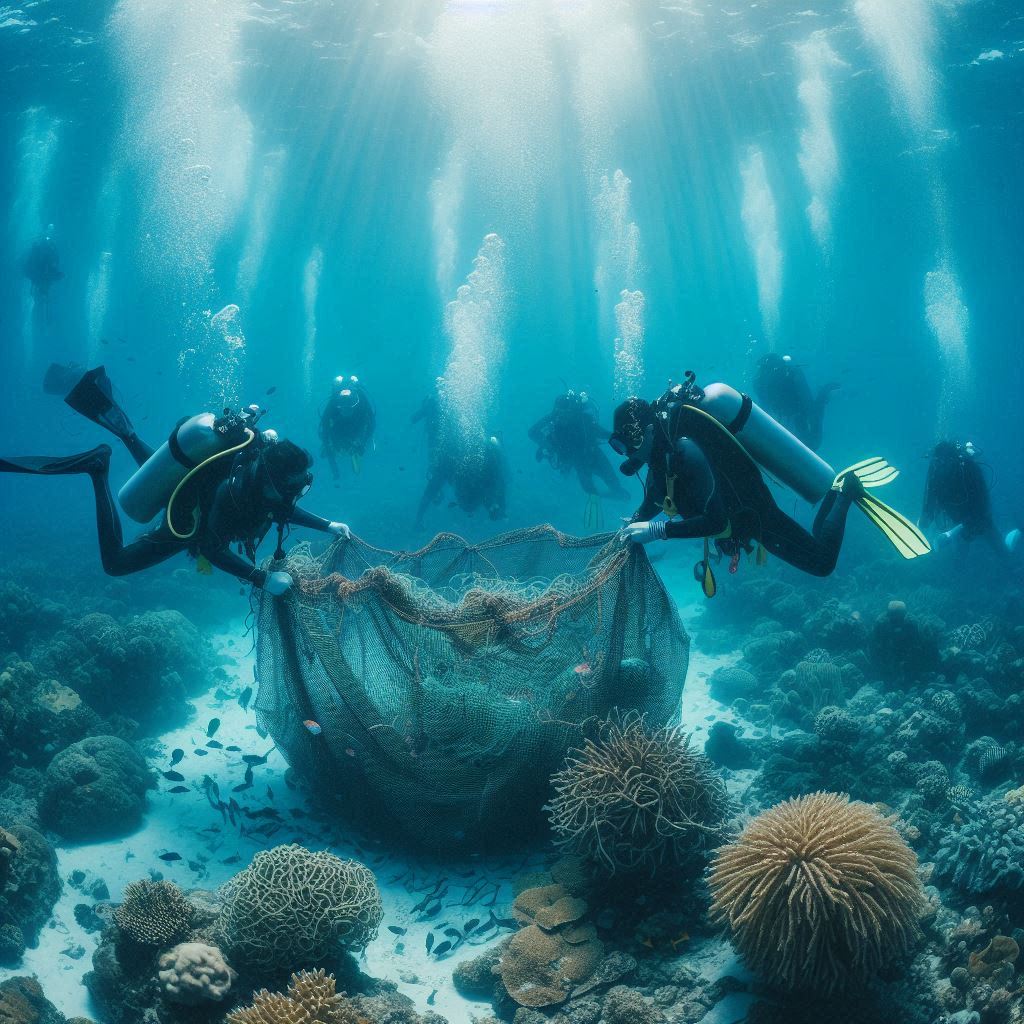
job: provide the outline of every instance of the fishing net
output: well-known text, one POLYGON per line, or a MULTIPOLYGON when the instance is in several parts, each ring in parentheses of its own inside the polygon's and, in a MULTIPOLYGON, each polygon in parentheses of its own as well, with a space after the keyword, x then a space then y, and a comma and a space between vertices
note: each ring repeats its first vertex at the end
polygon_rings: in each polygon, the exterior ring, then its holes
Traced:
POLYGON ((607 536, 574 539, 548 527, 534 527, 475 544, 445 533, 416 553, 383 551, 357 539, 340 540, 318 556, 300 544, 276 568, 291 572, 298 584, 284 600, 263 595, 258 612, 256 717, 303 780, 378 831, 387 826, 437 850, 467 842, 490 848, 532 830, 541 820, 551 775, 560 768, 568 748, 581 743, 583 723, 617 709, 639 711, 655 724, 667 723, 677 709, 688 664, 689 641, 672 602, 640 546, 620 547, 607 536))

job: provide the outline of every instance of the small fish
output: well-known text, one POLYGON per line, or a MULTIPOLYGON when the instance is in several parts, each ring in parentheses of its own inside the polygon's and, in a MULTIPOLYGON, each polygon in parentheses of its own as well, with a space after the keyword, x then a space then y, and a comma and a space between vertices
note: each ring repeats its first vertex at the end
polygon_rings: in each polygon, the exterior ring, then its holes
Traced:
POLYGON ((236 786, 232 788, 232 792, 237 793, 246 791, 254 787, 252 782, 246 782, 236 786))
POLYGON ((273 395, 277 389, 276 385, 270 387, 266 390, 265 395, 268 396, 273 395))
POLYGON ((186 793, 190 791, 188 786, 182 785, 178 785, 168 790, 169 793, 174 794, 186 793))
POLYGON ((253 769, 250 764, 246 769, 244 779, 245 783, 252 784, 253 780, 253 769))
POLYGON ((267 798, 272 801, 274 800, 274 794, 272 789, 268 784, 267 789, 267 798))
POLYGON ((442 905, 440 900, 437 901, 422 911, 422 916, 428 919, 436 916, 439 912, 442 905))
POLYGON ((464 933, 469 936, 476 928, 480 924, 479 919, 474 918, 466 922, 463 927, 464 933))
POLYGON ((240 854, 236 853, 224 859, 220 863, 227 865, 234 864, 240 862, 242 858, 241 858, 240 854))
POLYGON ((242 756, 242 760, 248 765, 252 766, 261 765, 267 763, 270 751, 263 755, 248 754, 242 756))
POLYGON ((586 676, 592 673, 592 669, 589 662, 582 662, 574 667, 574 671, 577 675, 586 676))
POLYGON ((214 740, 210 740, 206 743, 206 747, 213 749, 222 749, 223 745, 220 741, 214 740))
POLYGON ((204 867, 203 863, 199 861, 193 860, 189 860, 188 865, 189 869, 197 873, 203 871, 204 867))
POLYGON ((166 862, 171 862, 180 861, 183 857, 178 853, 173 851, 165 853, 159 855, 159 859, 166 862))
POLYGON ((304 726, 310 734, 317 736, 322 733, 322 728, 320 724, 314 720, 310 719, 302 721, 304 726))
POLYGON ((239 704, 243 710, 247 710, 248 706, 253 694, 253 686, 246 686, 239 696, 238 701, 239 704))
POLYGON ((177 748, 172 751, 170 763, 172 767, 178 764, 184 758, 184 750, 177 748))
POLYGON ((516 921, 512 919, 495 917, 494 920, 499 927, 511 930, 518 930, 520 926, 516 921))
POLYGON ((688 932, 683 931, 678 937, 672 940, 670 943, 674 951, 680 943, 689 941, 690 937, 688 932))
POLYGON ((197 748, 194 752, 197 756, 208 756, 209 751, 205 749, 201 748, 197 748))
POLYGON ((430 954, 434 944, 435 938, 434 934, 431 932, 429 932, 426 938, 426 951, 428 955, 430 954))
POLYGON ((219 728, 221 723, 219 718, 212 718, 208 724, 206 734, 208 738, 212 738, 216 733, 219 728))
POLYGON ((399 955, 404 954, 405 948, 404 943, 398 941, 394 948, 394 952, 399 955))
POLYGON ((397 926, 392 925, 388 926, 388 930, 394 934, 400 936, 407 934, 407 929, 397 926))
POLYGON ((438 990, 434 989, 426 999, 427 1005, 431 1005, 431 1006, 435 1004, 435 1000, 438 990))
POLYGON ((164 771, 162 773, 163 777, 169 781, 178 782, 184 782, 184 777, 181 773, 174 771, 164 771))
POLYGON ((444 929, 444 934, 454 940, 462 940, 462 933, 457 929, 449 927, 444 929))
POLYGON ((452 949, 452 944, 450 941, 446 941, 438 945, 434 951, 434 955, 439 958, 443 956, 452 949))
POLYGON ((240 752, 242 748, 236 745, 230 745, 223 748, 227 751, 232 752, 240 752))

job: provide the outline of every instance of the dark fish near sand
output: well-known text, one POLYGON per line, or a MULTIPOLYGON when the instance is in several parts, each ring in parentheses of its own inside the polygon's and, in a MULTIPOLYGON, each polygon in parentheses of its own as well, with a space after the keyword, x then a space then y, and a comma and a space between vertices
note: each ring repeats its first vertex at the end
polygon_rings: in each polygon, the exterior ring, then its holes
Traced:
POLYGON ((169 781, 178 782, 184 782, 184 777, 181 773, 174 771, 164 771, 162 773, 163 777, 169 781))
POLYGON ((479 924, 479 919, 474 918, 466 922, 463 927, 465 935, 468 935, 476 929, 479 924))
POLYGON ((426 938, 426 950, 427 954, 430 954, 434 944, 435 939, 434 935, 431 931, 426 938))
POLYGON ((452 949, 452 943, 449 941, 444 941, 434 950, 434 955, 439 958, 443 956, 452 949))
POLYGON ((407 929, 397 926, 393 926, 388 926, 388 930, 394 934, 399 936, 407 934, 407 929))
POLYGON ((159 859, 166 862, 173 862, 182 860, 182 856, 178 853, 173 851, 165 853, 159 855, 159 859))
POLYGON ((186 793, 190 791, 188 786, 182 785, 178 785, 168 790, 169 793, 174 794, 186 793))
POLYGON ((184 750, 177 748, 172 751, 170 763, 172 767, 178 764, 184 758, 184 750))
POLYGON ((248 706, 253 694, 253 686, 248 686, 239 694, 238 702, 243 710, 247 710, 248 706))
POLYGON ((220 726, 221 722, 219 718, 212 718, 208 724, 206 734, 208 738, 212 738, 216 733, 220 726))
POLYGON ((223 745, 220 741, 214 740, 209 740, 206 744, 207 747, 215 749, 222 749, 223 745))

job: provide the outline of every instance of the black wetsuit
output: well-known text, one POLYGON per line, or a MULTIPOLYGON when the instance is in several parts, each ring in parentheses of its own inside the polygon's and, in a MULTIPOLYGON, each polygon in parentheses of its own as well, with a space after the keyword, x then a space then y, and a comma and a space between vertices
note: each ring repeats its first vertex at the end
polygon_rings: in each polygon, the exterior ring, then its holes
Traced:
MULTIPOLYGON (((256 483, 247 484, 237 459, 220 468, 216 464, 193 477, 195 482, 183 500, 185 514, 177 516, 179 533, 191 533, 188 537, 175 536, 164 510, 159 525, 126 545, 118 512, 109 484, 109 446, 104 445, 84 455, 61 459, 28 458, 0 459, 0 471, 42 474, 88 473, 93 484, 101 562, 108 575, 123 576, 154 566, 181 552, 205 557, 212 565, 244 581, 262 588, 268 573, 255 565, 256 549, 268 531, 278 523, 328 531, 330 522, 296 507, 282 508, 268 501, 256 483), (237 544, 247 557, 233 551, 231 544, 237 544)), ((140 466, 153 451, 133 434, 132 454, 140 466)))
POLYGON ((574 470, 581 486, 589 495, 597 493, 595 477, 599 478, 607 489, 607 496, 622 499, 629 496, 615 470, 599 446, 607 441, 610 433, 602 428, 588 407, 579 405, 562 408, 557 401, 553 411, 534 424, 529 431, 529 438, 537 447, 537 461, 545 459, 564 475, 574 470))
POLYGON ((816 451, 821 445, 825 409, 835 385, 826 385, 814 395, 801 368, 779 356, 769 355, 760 360, 754 382, 754 390, 759 404, 771 415, 810 448, 816 451))
POLYGON ((970 451, 950 441, 938 444, 932 454, 927 477, 920 526, 926 530, 944 518, 952 527, 962 527, 961 538, 967 542, 981 537, 1000 553, 1005 551, 1004 542, 995 525, 989 489, 982 468, 970 451))
POLYGON ((370 445, 375 431, 376 421, 375 411, 367 393, 360 384, 349 384, 345 386, 353 393, 348 398, 333 394, 321 416, 319 431, 323 453, 329 463, 334 477, 338 478, 337 456, 339 452, 351 455, 362 456, 370 445))
POLYGON ((44 301, 48 296, 50 287, 65 276, 59 267, 59 256, 55 243, 50 239, 43 239, 33 244, 23 261, 22 267, 25 275, 30 281, 34 298, 44 301))
POLYGON ((846 520, 853 496, 831 490, 820 506, 810 533, 778 508, 757 467, 730 434, 707 416, 690 410, 671 420, 688 432, 666 431, 665 424, 658 424, 648 468, 644 500, 630 521, 649 521, 659 513, 669 511, 682 517, 667 522, 665 536, 670 539, 709 538, 724 555, 736 558, 741 550, 752 551, 759 542, 768 553, 813 576, 827 576, 834 570, 843 540, 846 520))

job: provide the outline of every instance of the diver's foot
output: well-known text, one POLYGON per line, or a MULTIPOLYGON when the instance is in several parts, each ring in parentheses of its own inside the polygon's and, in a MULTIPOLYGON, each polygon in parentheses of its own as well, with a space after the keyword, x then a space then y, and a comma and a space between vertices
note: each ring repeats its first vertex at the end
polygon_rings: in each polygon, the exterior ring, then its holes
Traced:
POLYGON ((852 502, 856 501, 864 496, 866 492, 864 484, 858 476, 854 472, 849 472, 842 478, 840 489, 842 496, 852 502))
POLYGON ((102 444, 89 451, 73 455, 61 457, 29 456, 24 457, 0 458, 0 471, 40 475, 66 475, 86 473, 91 476, 104 473, 108 470, 112 450, 110 445, 102 444))

